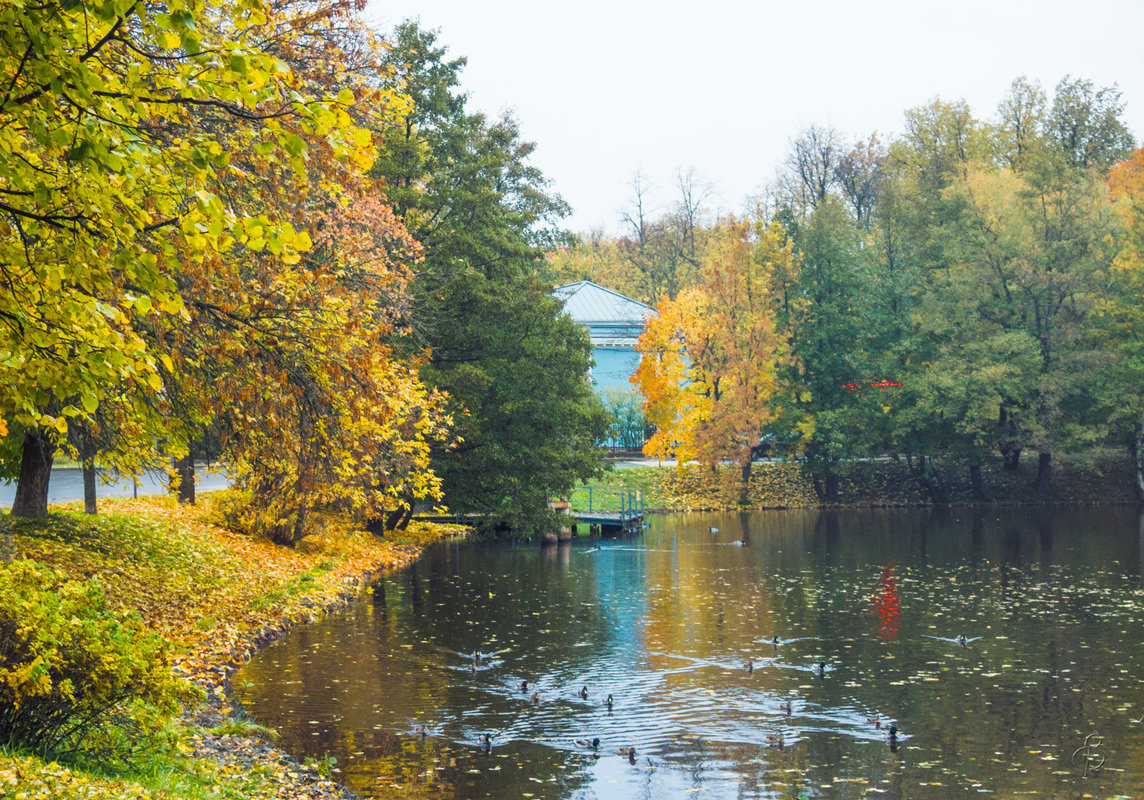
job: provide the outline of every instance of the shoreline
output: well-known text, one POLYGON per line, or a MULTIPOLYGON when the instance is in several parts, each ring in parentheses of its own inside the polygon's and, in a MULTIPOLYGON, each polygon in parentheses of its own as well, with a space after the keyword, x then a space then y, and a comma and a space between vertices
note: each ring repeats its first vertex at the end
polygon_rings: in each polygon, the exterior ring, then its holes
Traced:
MULTIPOLYGON (((206 640, 199 649, 173 660, 172 669, 204 691, 205 697, 192 708, 185 708, 179 716, 180 721, 202 730, 216 729, 229 723, 237 724, 258 723, 247 714, 233 693, 232 677, 256 655, 298 627, 315 623, 327 615, 344 609, 354 602, 378 579, 413 565, 434 542, 419 546, 394 545, 399 557, 396 562, 376 564, 362 573, 343 577, 344 589, 326 602, 301 601, 307 612, 302 617, 280 614, 253 631, 239 632, 225 643, 206 640), (192 670, 187 665, 198 661, 203 666, 192 670)), ((317 800, 363 800, 361 796, 314 765, 303 763, 257 730, 197 736, 190 756, 213 761, 225 769, 249 769, 254 766, 268 767, 278 773, 280 789, 289 792, 284 797, 317 800)))
MULTIPOLYGON (((335 613, 348 607, 377 579, 410 566, 418 560, 428 545, 417 548, 402 546, 407 554, 398 563, 378 566, 346 581, 347 587, 330 602, 310 604, 311 612, 297 620, 285 614, 267 622, 257 630, 239 634, 222 646, 212 642, 197 651, 175 660, 171 669, 204 691, 205 697, 192 708, 184 708, 179 721, 203 730, 216 729, 228 723, 254 722, 233 695, 232 679, 235 673, 263 649, 275 643, 297 627, 315 623, 328 614, 335 613), (187 664, 201 658, 206 669, 188 669, 187 664)), ((361 800, 361 796, 310 765, 304 764, 263 734, 235 733, 197 736, 191 754, 195 758, 208 759, 225 768, 249 768, 257 764, 273 768, 279 772, 279 786, 290 791, 288 796, 318 800, 361 800)))
POLYGON ((301 625, 310 624, 348 606, 381 577, 414 564, 430 545, 469 532, 455 525, 416 525, 392 538, 381 539, 347 524, 329 521, 299 548, 286 548, 218 526, 206 497, 194 506, 180 506, 171 499, 101 500, 99 516, 84 515, 81 503, 52 504, 48 520, 23 520, 0 514, 0 559, 27 558, 69 574, 74 581, 99 580, 109 606, 140 614, 148 628, 165 638, 171 648, 170 671, 196 690, 171 720, 173 739, 163 750, 172 778, 158 779, 150 771, 103 769, 101 760, 69 766, 29 752, 0 753, 0 797, 12 788, 34 796, 91 800, 196 796, 201 791, 257 800, 304 797, 313 800, 352 800, 359 796, 338 781, 329 763, 301 762, 276 744, 273 735, 247 716, 233 695, 233 674, 256 654, 301 625))
MULTIPOLYGON (((220 781, 244 785, 237 795, 246 798, 310 798, 314 800, 355 800, 361 797, 337 780, 337 770, 322 761, 302 763, 283 749, 250 718, 233 695, 233 675, 255 655, 301 625, 310 624, 349 606, 379 579, 416 562, 430 545, 466 531, 453 526, 415 524, 401 542, 357 533, 358 539, 339 550, 337 543, 321 542, 311 548, 285 549, 221 528, 211 520, 206 496, 194 507, 179 507, 171 501, 144 500, 101 501, 102 518, 125 517, 141 525, 166 520, 177 538, 202 549, 225 552, 237 576, 221 587, 210 583, 218 564, 209 561, 206 573, 190 572, 192 594, 212 595, 202 607, 192 608, 174 619, 148 617, 149 609, 141 605, 137 609, 176 646, 170 669, 200 689, 202 697, 186 705, 174 721, 186 727, 180 757, 215 764, 220 781), (241 776, 256 772, 259 781, 243 783, 241 776), (257 586, 244 585, 250 574, 258 577, 257 586)), ((791 465, 772 465, 752 475, 753 500, 781 497, 795 502, 753 503, 743 508, 732 502, 738 492, 733 469, 722 474, 671 466, 618 470, 607 477, 617 481, 634 480, 657 491, 660 500, 649 514, 737 510, 766 510, 836 512, 912 508, 919 510, 1021 508, 1139 504, 1124 485, 1122 467, 1107 463, 1060 478, 1061 497, 1037 498, 1026 492, 1004 494, 1006 499, 969 503, 963 496, 941 505, 925 500, 897 466, 883 465, 847 477, 847 500, 833 504, 817 503, 791 465)), ((48 564, 60 556, 55 544, 9 525, 10 538, 0 529, 0 553, 13 557, 22 550, 48 564)), ((117 554, 101 562, 75 540, 62 552, 79 560, 57 562, 68 571, 109 569, 112 575, 137 566, 129 554, 117 554)), ((0 791, 7 771, 28 764, 49 774, 56 766, 18 755, 0 762, 0 791)), ((74 503, 51 506, 51 511, 75 525, 89 525, 74 503)), ((161 582, 154 588, 166 599, 182 600, 174 590, 161 582)), ((147 797, 170 796, 165 791, 133 784, 147 797)), ((103 779, 80 770, 71 775, 94 784, 103 779)), ((123 793, 96 793, 82 797, 120 797, 123 793)))

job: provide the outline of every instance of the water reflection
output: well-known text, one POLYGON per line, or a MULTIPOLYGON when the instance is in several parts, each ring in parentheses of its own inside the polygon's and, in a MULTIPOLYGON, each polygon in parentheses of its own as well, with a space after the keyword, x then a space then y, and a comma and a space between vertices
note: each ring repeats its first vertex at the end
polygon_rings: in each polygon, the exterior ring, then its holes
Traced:
POLYGON ((1140 724, 1144 643, 1141 531, 1134 509, 1054 511, 1048 514, 1010 511, 777 512, 657 517, 641 537, 559 548, 443 546, 407 572, 387 578, 348 611, 303 629, 264 653, 235 678, 239 696, 258 720, 281 730, 283 746, 300 755, 335 755, 342 779, 363 795, 438 798, 683 798, 698 792, 714 797, 946 797, 979 791, 1050 796, 1144 796, 1144 724, 1140 724), (1094 731, 1103 735, 1105 766, 1086 775, 1069 760, 1094 731))

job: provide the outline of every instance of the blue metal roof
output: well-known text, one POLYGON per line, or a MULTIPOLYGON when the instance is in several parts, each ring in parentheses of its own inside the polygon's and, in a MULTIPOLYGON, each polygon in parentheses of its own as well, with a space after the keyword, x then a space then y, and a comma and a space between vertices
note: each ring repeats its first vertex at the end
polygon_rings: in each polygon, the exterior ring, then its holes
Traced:
POLYGON ((586 280, 558 287, 553 292, 554 296, 564 301, 564 311, 576 322, 588 327, 593 344, 611 343, 616 346, 632 346, 642 331, 647 319, 655 313, 653 309, 621 294, 586 280))

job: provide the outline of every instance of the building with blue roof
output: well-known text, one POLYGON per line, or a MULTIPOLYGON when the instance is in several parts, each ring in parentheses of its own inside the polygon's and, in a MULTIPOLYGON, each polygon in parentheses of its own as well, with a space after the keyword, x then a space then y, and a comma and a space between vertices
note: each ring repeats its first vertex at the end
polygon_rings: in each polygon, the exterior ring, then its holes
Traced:
POLYGON ((639 363, 639 355, 635 349, 636 342, 643 330, 647 319, 655 313, 651 307, 587 280, 581 281, 555 288, 553 295, 564 302, 564 310, 574 321, 588 328, 595 365, 591 371, 591 378, 597 393, 609 388, 630 392, 635 389, 629 380, 639 363))

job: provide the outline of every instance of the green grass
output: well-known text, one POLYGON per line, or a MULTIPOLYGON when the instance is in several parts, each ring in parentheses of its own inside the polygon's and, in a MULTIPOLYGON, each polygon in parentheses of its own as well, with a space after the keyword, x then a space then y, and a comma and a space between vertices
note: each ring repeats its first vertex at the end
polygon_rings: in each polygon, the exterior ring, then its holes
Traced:
POLYGON ((589 481, 575 488, 570 498, 573 511, 588 511, 589 487, 592 491, 592 509, 598 511, 620 511, 620 491, 639 490, 643 492, 643 502, 646 509, 661 509, 666 507, 665 497, 662 487, 662 477, 665 471, 675 469, 672 467, 640 467, 636 468, 611 470, 601 478, 589 481))

